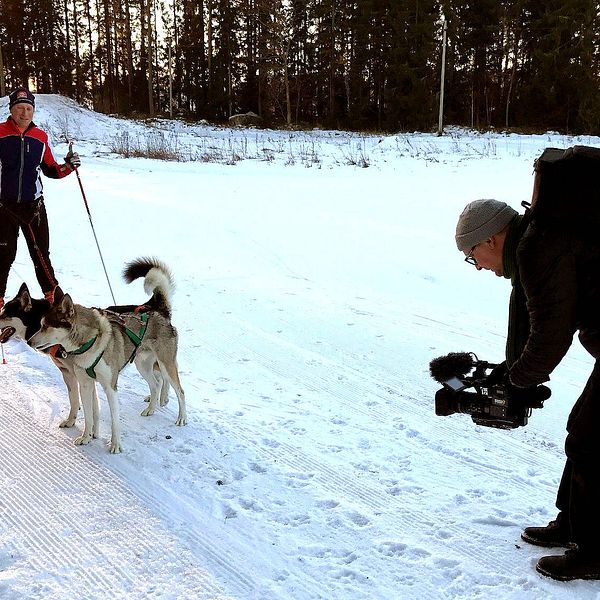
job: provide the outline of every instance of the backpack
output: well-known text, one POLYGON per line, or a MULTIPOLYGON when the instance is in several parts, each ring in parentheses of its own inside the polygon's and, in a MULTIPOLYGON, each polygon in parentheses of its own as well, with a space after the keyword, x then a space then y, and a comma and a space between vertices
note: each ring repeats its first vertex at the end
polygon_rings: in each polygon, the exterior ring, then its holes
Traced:
POLYGON ((553 225, 569 228, 583 235, 594 235, 596 239, 600 239, 600 148, 584 146, 574 146, 568 149, 546 148, 534 163, 535 174, 533 195, 528 213, 530 218, 543 225, 553 225))

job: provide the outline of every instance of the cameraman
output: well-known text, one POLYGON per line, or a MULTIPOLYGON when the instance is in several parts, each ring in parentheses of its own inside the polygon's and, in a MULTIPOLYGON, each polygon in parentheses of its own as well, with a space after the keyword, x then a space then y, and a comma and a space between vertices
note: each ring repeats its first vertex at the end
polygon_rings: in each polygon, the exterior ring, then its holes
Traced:
POLYGON ((557 495, 558 516, 545 527, 527 527, 522 534, 523 541, 546 547, 570 547, 564 555, 541 557, 535 568, 542 574, 559 580, 600 579, 600 360, 600 242, 585 240, 564 228, 538 225, 526 215, 521 215, 502 201, 487 199, 470 202, 459 216, 455 238, 458 249, 466 255, 464 260, 479 270, 487 270, 512 281, 505 363, 490 376, 503 379, 516 396, 527 393, 526 388, 544 383, 566 354, 576 331, 583 346, 596 360, 592 373, 568 420, 565 450, 567 458, 557 495))

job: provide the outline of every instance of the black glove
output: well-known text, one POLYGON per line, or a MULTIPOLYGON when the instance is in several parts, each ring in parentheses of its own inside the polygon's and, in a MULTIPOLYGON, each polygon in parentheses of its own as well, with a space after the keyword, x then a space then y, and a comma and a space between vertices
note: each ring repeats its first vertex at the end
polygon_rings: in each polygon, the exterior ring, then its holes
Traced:
POLYGON ((551 395, 551 389, 544 385, 539 385, 522 388, 511 384, 507 376, 505 383, 508 396, 511 400, 517 401, 530 408, 542 408, 544 401, 548 399, 551 395))
POLYGON ((71 150, 70 149, 64 159, 66 164, 68 164, 71 168, 76 169, 81 166, 81 160, 78 153, 71 150))
POLYGON ((508 368, 505 360, 503 362, 494 367, 490 373, 485 380, 487 385, 491 387, 492 386, 505 383, 508 373, 508 368))

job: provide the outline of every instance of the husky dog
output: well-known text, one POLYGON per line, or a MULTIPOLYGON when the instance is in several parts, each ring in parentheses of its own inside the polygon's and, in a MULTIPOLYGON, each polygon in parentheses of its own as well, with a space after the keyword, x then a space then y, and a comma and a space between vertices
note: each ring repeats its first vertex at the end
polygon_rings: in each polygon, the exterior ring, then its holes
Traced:
POLYGON ((79 385, 84 412, 85 426, 82 435, 75 440, 75 444, 88 444, 93 435, 93 388, 96 380, 101 384, 108 400, 111 414, 111 453, 118 453, 122 450, 117 391, 118 374, 129 362, 133 362, 150 387, 150 404, 144 413, 150 414, 154 412, 163 383, 155 376, 153 365, 157 364, 163 379, 174 388, 179 404, 179 412, 175 425, 186 425, 187 419, 184 392, 179 379, 176 360, 177 346, 177 333, 170 320, 171 312, 170 298, 174 287, 172 276, 167 266, 159 260, 152 258, 139 258, 126 265, 123 275, 128 283, 144 276, 145 291, 153 296, 149 303, 153 309, 146 313, 135 314, 129 313, 121 314, 74 304, 69 294, 55 293, 55 304, 42 319, 40 328, 27 342, 33 347, 43 351, 59 343, 73 362, 75 376, 79 385))
MULTIPOLYGON (((5 343, 13 336, 26 341, 41 328, 41 319, 49 312, 51 305, 47 299, 36 299, 31 296, 27 285, 23 283, 15 297, 6 303, 0 311, 0 343, 5 343)), ((61 373, 67 389, 70 406, 68 417, 59 423, 60 428, 69 428, 74 426, 80 405, 80 394, 79 387, 74 370, 73 360, 59 345, 46 352, 52 360, 61 373)), ((92 437, 98 437, 99 415, 98 401, 94 385, 93 392, 93 416, 92 437)), ((155 375, 161 383, 160 406, 165 406, 168 402, 168 384, 162 385, 162 378, 158 365, 154 365, 155 375)), ((105 310, 117 313, 133 313, 141 307, 136 305, 112 306, 105 310)), ((144 310, 153 310, 152 298, 143 305, 144 310)), ((141 413, 144 417, 152 414, 148 407, 141 413)), ((62 291, 59 287, 57 294, 62 297, 62 291)))
MULTIPOLYGON (((49 312, 51 305, 47 299, 35 299, 31 297, 27 285, 23 283, 15 297, 6 303, 0 313, 0 339, 4 344, 10 337, 14 336, 26 341, 40 329, 42 317, 49 312)), ((68 392, 70 408, 68 417, 60 423, 59 427, 71 428, 75 423, 80 403, 79 388, 75 374, 72 360, 57 353, 48 353, 62 375, 68 392)), ((93 411, 93 434, 96 438, 98 422, 98 402, 94 386, 93 411)))

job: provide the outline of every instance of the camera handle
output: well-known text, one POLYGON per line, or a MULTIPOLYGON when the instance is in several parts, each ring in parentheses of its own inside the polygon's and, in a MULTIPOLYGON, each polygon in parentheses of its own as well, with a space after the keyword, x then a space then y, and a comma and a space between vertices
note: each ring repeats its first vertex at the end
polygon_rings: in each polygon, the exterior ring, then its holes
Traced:
POLYGON ((475 363, 475 369, 471 377, 476 380, 481 380, 487 377, 486 371, 494 368, 498 366, 497 364, 486 362, 488 361, 481 361, 477 360, 475 363))

